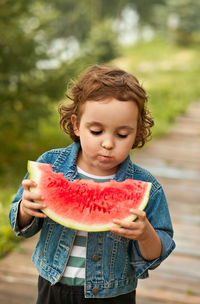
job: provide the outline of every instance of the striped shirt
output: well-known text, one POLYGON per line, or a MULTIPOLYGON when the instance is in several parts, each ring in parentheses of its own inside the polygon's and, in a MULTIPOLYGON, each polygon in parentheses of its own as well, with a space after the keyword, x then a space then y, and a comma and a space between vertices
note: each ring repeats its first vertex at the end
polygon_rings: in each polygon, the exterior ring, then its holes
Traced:
MULTIPOLYGON (((60 281, 62 283, 69 285, 83 285, 85 280, 85 265, 86 255, 87 237, 88 233, 83 231, 78 231, 75 239, 69 259, 66 268, 60 281)), ((85 172, 78 167, 77 166, 77 170, 81 179, 92 179, 98 182, 104 182, 114 178, 115 175, 107 176, 97 176, 89 174, 85 172)))

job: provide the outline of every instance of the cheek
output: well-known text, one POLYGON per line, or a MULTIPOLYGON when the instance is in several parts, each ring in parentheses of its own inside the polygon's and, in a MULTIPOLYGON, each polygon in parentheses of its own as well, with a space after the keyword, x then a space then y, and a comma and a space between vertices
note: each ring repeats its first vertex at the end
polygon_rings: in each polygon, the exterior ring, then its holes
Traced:
POLYGON ((124 157, 124 155, 128 155, 131 150, 133 146, 135 141, 136 135, 132 136, 131 137, 128 141, 127 141, 123 143, 123 150, 121 147, 122 147, 122 143, 120 143, 120 148, 119 150, 122 152, 120 152, 124 157))
POLYGON ((91 139, 91 137, 88 133, 88 135, 84 135, 80 137, 81 146, 83 150, 87 152, 89 154, 94 153, 94 152, 96 149, 96 145, 94 139, 91 139))

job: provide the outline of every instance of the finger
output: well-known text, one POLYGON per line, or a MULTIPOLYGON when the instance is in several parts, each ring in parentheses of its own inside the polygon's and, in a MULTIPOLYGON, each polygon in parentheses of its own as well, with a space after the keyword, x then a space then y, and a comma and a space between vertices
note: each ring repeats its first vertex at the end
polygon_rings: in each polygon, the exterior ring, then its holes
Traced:
POLYGON ((142 210, 138 209, 130 209, 130 212, 137 216, 139 219, 144 221, 146 217, 146 213, 142 210))
POLYGON ((119 225, 119 226, 124 228, 127 229, 135 229, 137 226, 138 225, 134 222, 130 222, 122 220, 114 219, 113 222, 114 224, 119 225))
POLYGON ((30 201, 36 200, 34 201, 43 201, 44 199, 44 197, 40 194, 34 192, 28 191, 30 190, 25 190, 23 194, 23 198, 30 201))
POLYGON ((28 200, 22 200, 23 209, 24 208, 32 210, 35 210, 42 209, 46 208, 46 205, 43 203, 38 203, 32 202, 28 200))
POLYGON ((136 233, 133 232, 133 230, 126 229, 121 227, 122 228, 116 227, 112 227, 111 226, 110 231, 118 235, 126 238, 135 239, 137 238, 136 233))
POLYGON ((45 207, 45 206, 40 204, 32 203, 29 201, 24 200, 23 202, 22 200, 22 205, 23 205, 22 207, 25 213, 34 217, 46 218, 45 217, 47 216, 41 212, 40 209, 44 209, 45 207))
POLYGON ((22 184, 25 190, 27 190, 31 187, 36 187, 37 186, 36 182, 33 181, 29 179, 26 179, 22 181, 22 184))
POLYGON ((32 210, 29 209, 29 210, 28 214, 32 216, 33 217, 46 218, 47 217, 43 212, 32 210))
POLYGON ((38 211, 34 211, 33 213, 32 211, 32 216, 40 218, 46 218, 47 216, 42 212, 38 211))

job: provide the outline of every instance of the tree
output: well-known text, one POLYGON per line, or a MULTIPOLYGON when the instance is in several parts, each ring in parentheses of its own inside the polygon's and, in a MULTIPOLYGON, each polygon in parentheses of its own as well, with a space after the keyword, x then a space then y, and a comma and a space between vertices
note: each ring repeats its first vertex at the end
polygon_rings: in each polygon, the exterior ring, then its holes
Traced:
MULTIPOLYGON (((97 22, 94 1, 89 0, 76 2, 71 0, 65 1, 51 1, 35 0, 14 2, 10 0, 0 1, 0 99, 1 113, 0 126, 1 130, 0 137, 1 150, 0 155, 1 164, 0 171, 1 176, 5 179, 5 174, 12 175, 14 170, 18 172, 27 158, 37 154, 38 148, 38 137, 42 138, 40 127, 40 120, 49 118, 53 108, 52 104, 63 98, 66 87, 66 83, 70 78, 74 78, 86 65, 98 62, 104 62, 111 59, 116 55, 114 39, 107 25, 97 22), (72 60, 59 57, 59 52, 63 55, 65 50, 69 50, 67 46, 74 39, 79 46, 77 54, 72 60), (94 31, 99 32, 98 37, 93 35, 94 31), (101 30, 107 30, 107 36, 101 30), (63 44, 59 51, 58 44, 63 44)), ((98 16, 101 20, 103 12, 98 16)), ((43 143, 40 138, 39 144, 43 143)))
POLYGON ((52 9, 48 11, 40 2, 33 2, 25 1, 15 2, 7 0, 1 1, 0 8, 0 81, 0 96, 1 114, 0 126, 1 130, 0 137, 0 141, 3 148, 0 153, 1 163, 1 173, 8 172, 10 167, 20 154, 24 153, 23 151, 29 150, 31 146, 25 143, 31 132, 33 140, 37 133, 37 127, 39 119, 49 114, 50 110, 48 104, 53 98, 47 94, 50 83, 46 82, 46 86, 43 85, 46 77, 44 71, 37 69, 37 62, 41 59, 48 58, 46 52, 42 50, 42 45, 40 42, 41 37, 44 37, 44 44, 52 36, 50 32, 49 37, 44 34, 47 29, 50 22, 55 18, 56 12, 52 9))
POLYGON ((196 35, 199 42, 200 24, 199 12, 200 10, 200 3, 199 1, 191 0, 187 0, 175 1, 169 0, 168 5, 168 15, 175 20, 174 26, 171 27, 171 31, 173 32, 173 39, 179 43, 185 45, 186 45, 192 42, 196 35))

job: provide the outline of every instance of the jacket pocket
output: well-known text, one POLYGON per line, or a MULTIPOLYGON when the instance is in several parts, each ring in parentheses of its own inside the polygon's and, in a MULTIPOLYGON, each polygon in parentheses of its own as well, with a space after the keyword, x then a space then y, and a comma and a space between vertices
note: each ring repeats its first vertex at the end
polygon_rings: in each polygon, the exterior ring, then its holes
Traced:
POLYGON ((49 262, 51 261, 53 257, 53 253, 55 250, 58 244, 58 237, 56 241, 56 237, 57 235, 56 232, 56 228, 57 224, 52 220, 50 218, 46 218, 44 221, 43 225, 38 242, 37 247, 37 255, 38 255, 40 259, 44 260, 45 262, 49 262))
POLYGON ((107 232, 108 239, 109 238, 116 242, 127 243, 130 241, 130 240, 126 238, 113 233, 111 231, 107 232))
POLYGON ((109 266, 109 270, 110 278, 109 276, 110 281, 115 280, 124 280, 129 272, 130 270, 130 265, 129 261, 128 250, 129 242, 130 240, 115 234, 109 231, 107 234, 107 238, 109 251, 108 250, 106 258, 109 266))

